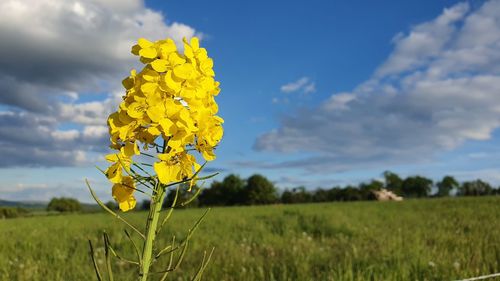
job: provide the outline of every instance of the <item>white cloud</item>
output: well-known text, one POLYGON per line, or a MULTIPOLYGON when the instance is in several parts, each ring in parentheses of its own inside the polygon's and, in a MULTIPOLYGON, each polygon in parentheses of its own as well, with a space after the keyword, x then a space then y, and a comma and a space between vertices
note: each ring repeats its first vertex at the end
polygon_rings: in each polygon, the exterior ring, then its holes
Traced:
POLYGON ((323 107, 327 110, 339 110, 348 109, 348 103, 356 99, 356 95, 348 93, 343 93, 331 96, 328 100, 323 103, 323 107))
POLYGON ((394 39, 395 46, 394 51, 369 80, 355 88, 352 92, 333 95, 318 107, 310 110, 301 110, 283 118, 280 127, 259 137, 255 144, 255 149, 286 152, 308 152, 316 155, 306 159, 279 163, 274 167, 301 167, 320 172, 327 170, 345 170, 362 167, 376 167, 382 164, 413 163, 420 161, 430 161, 438 153, 455 149, 469 140, 481 141, 491 139, 493 131, 500 126, 500 0, 486 2, 476 10, 471 10, 467 4, 461 3, 447 9, 434 20, 417 25, 407 34, 400 34, 394 39))
MULTIPOLYGON (((2 195, 1 199, 5 200, 47 203, 54 197, 68 197, 75 198, 81 202, 88 203, 95 203, 86 188, 82 188, 80 184, 75 185, 74 182, 81 182, 83 186, 83 180, 79 179, 75 179, 72 183, 62 182, 58 182, 49 184, 45 183, 18 183, 11 185, 0 184, 0 190, 2 191, 2 195)), ((107 201, 108 200, 112 200, 107 187, 107 183, 103 184, 101 183, 97 186, 93 185, 95 191, 101 200, 107 201)))
POLYGON ((98 126, 92 125, 90 126, 85 126, 83 132, 83 136, 86 138, 102 138, 108 135, 108 130, 107 126, 98 126))
POLYGON ((308 84, 303 87, 303 92, 306 94, 312 93, 316 92, 316 86, 314 82, 312 82, 308 84))
POLYGON ((138 58, 129 53, 132 46, 140 36, 153 40, 170 37, 179 43, 183 37, 201 36, 190 26, 177 22, 167 23, 163 13, 146 8, 143 0, 0 0, 0 86, 0 104, 4 109, 0 110, 0 124, 6 124, 0 128, 0 154, 11 156, 9 161, 0 161, 0 166, 19 165, 51 166, 58 165, 78 165, 86 160, 88 151, 106 150, 107 142, 103 127, 109 114, 118 103, 123 92, 121 82, 131 69, 139 67, 138 58), (62 130, 63 123, 69 123, 80 129, 62 130), (20 154, 28 154, 31 150, 30 158, 20 154), (73 151, 76 146, 82 151, 73 151), (2 114, 8 111, 10 115, 2 114))
POLYGON ((74 129, 72 130, 63 131, 59 130, 51 131, 50 133, 52 137, 53 137, 55 141, 73 141, 77 139, 80 135, 80 131, 74 129))
POLYGON ((396 46, 394 51, 387 60, 376 72, 376 76, 380 77, 385 75, 398 74, 402 72, 414 70, 416 68, 427 63, 431 59, 441 54, 443 47, 447 44, 457 31, 457 27, 455 23, 462 20, 469 9, 468 3, 460 3, 449 9, 445 9, 441 15, 432 21, 415 26, 408 35, 398 34, 393 40, 396 46))
POLYGON ((48 185, 44 183, 30 184, 20 183, 16 183, 18 184, 7 186, 2 186, 1 188, 2 192, 13 192, 18 191, 35 188, 36 189, 44 189, 48 187, 48 185))
POLYGON ((281 92, 286 93, 288 93, 301 92, 306 94, 316 92, 315 83, 309 80, 311 79, 307 77, 303 77, 293 82, 288 83, 280 87, 281 92))

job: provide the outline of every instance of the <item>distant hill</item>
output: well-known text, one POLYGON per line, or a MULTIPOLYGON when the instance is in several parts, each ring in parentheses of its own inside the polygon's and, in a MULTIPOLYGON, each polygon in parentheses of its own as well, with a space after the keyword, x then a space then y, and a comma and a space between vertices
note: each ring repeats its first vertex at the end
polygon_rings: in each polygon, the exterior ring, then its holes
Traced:
MULTIPOLYGON (((48 202, 38 201, 12 201, 4 200, 0 199, 0 207, 17 207, 34 210, 45 210, 48 204, 48 202)), ((91 212, 100 211, 101 209, 97 204, 81 203, 83 212, 91 212)))
POLYGON ((46 208, 47 204, 46 202, 26 201, 9 201, 0 199, 0 207, 18 207, 30 209, 42 209, 46 208))

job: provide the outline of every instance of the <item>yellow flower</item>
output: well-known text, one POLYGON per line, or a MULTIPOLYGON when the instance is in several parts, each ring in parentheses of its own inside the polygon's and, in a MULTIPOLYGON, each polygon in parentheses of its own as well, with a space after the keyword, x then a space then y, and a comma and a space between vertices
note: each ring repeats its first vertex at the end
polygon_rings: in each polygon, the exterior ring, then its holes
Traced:
POLYGON ((138 39, 138 44, 132 47, 132 53, 138 55, 139 55, 143 58, 149 58, 149 59, 153 58, 157 56, 157 51, 154 44, 146 39, 142 38, 138 39))
POLYGON ((121 182, 122 178, 122 168, 120 164, 121 163, 115 163, 108 167, 108 168, 105 172, 106 177, 113 183, 117 183, 121 182))
POLYGON ((166 184, 179 181, 182 179, 180 174, 181 170, 179 165, 167 162, 168 161, 162 161, 154 163, 154 169, 161 183, 166 184))
POLYGON ((197 151, 207 162, 215 159, 215 148, 223 137, 222 119, 216 115, 219 109, 214 97, 220 93, 219 82, 214 80, 213 59, 209 57, 206 49, 200 47, 198 38, 194 37, 189 41, 184 39, 184 52, 180 53, 171 38, 154 42, 141 38, 132 48, 132 53, 138 56, 144 66, 141 71, 132 70, 122 83, 126 92, 118 109, 109 116, 108 123, 111 146, 117 152, 106 157, 111 164, 105 172, 109 180, 113 183, 113 195, 120 204, 120 209, 128 210, 136 206, 130 189, 125 189, 127 184, 134 186, 131 178, 123 175, 125 171, 129 172, 133 157, 140 155, 142 150, 160 147, 164 149, 157 156, 159 161, 153 164, 153 168, 162 184, 167 184, 189 178, 191 186, 195 182, 194 175, 200 167, 193 153, 197 151), (166 147, 161 147, 164 142, 166 147))
POLYGON ((120 150, 121 154, 123 155, 125 159, 130 158, 135 155, 139 155, 140 153, 139 149, 136 143, 134 142, 132 143, 126 143, 120 150))
POLYGON ((115 183, 112 188, 112 195, 119 205, 120 210, 124 211, 124 212, 134 208, 136 205, 136 200, 132 193, 135 191, 135 184, 132 178, 126 175, 120 183, 115 183))
POLYGON ((168 38, 168 39, 160 41, 158 43, 160 51, 160 56, 162 59, 166 59, 170 56, 169 55, 176 52, 177 48, 174 41, 172 39, 168 38))

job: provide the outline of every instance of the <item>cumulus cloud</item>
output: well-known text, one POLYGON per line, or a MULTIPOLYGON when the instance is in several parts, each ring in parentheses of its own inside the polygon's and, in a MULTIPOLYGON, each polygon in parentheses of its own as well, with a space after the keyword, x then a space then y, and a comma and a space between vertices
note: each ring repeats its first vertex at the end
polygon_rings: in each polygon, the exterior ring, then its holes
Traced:
POLYGON ((264 134, 256 140, 255 149, 263 151, 294 152, 305 152, 314 155, 306 159, 276 163, 275 167, 298 167, 319 172, 330 170, 336 171, 364 167, 376 167, 381 165, 427 161, 440 152, 455 149, 469 140, 487 140, 491 138, 492 132, 500 126, 500 1, 486 1, 481 7, 473 10, 465 3, 457 4, 445 10, 434 20, 417 25, 406 34, 399 34, 394 38, 395 49, 385 62, 376 70, 371 78, 348 93, 335 94, 316 108, 300 110, 282 118, 280 127, 264 134))
POLYGON ((130 49, 139 36, 154 40, 170 36, 179 43, 183 37, 198 35, 194 28, 178 22, 168 23, 162 13, 146 8, 143 0, 120 1, 116 0, 6 0, 0 2, 0 94, 0 154, 7 155, 0 163, 2 167, 13 165, 58 166, 81 164, 89 151, 99 151, 106 146, 105 128, 107 116, 120 99, 122 92, 120 82, 130 69, 137 66, 137 59, 130 54, 130 49))
POLYGON ((280 87, 281 92, 285 93, 289 93, 300 92, 307 94, 312 93, 316 91, 315 84, 314 82, 310 80, 311 79, 307 77, 303 77, 293 82, 288 83, 280 87))
POLYGON ((400 33, 395 36, 393 40, 395 44, 395 50, 381 67, 376 71, 376 76, 380 77, 385 75, 398 74, 406 71, 410 71, 429 63, 429 61, 442 54, 445 45, 454 37, 457 30, 456 22, 463 21, 465 14, 469 11, 469 6, 465 3, 460 3, 449 9, 445 9, 442 14, 432 21, 423 23, 415 27, 406 35, 400 33))
MULTIPOLYGON (((74 185, 75 184, 58 182, 53 184, 39 183, 18 183, 14 185, 8 185, 0 184, 0 190, 2 190, 2 200, 31 202, 48 203, 53 197, 68 197, 75 198, 84 203, 95 203, 90 196, 85 188, 81 188, 74 185)), ((94 188, 96 193, 103 201, 112 200, 111 196, 107 193, 105 188, 94 188)), ((98 185, 101 187, 102 183, 98 185)))
POLYGON ((87 158, 86 154, 90 151, 103 153, 106 149, 107 136, 102 133, 102 129, 93 128, 89 126, 83 128, 83 132, 76 129, 60 130, 58 119, 51 116, 44 116, 34 113, 20 111, 0 112, 0 149, 2 156, 0 159, 0 167, 21 166, 73 166, 86 164, 87 158))

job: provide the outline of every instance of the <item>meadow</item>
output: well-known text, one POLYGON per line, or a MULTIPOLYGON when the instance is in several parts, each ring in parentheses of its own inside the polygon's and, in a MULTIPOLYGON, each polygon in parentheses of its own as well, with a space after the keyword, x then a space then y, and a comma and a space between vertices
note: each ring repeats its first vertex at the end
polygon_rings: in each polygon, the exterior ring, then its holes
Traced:
MULTIPOLYGON (((204 274, 204 280, 414 280, 452 280, 500 272, 500 197, 492 197, 407 200, 402 202, 357 202, 213 208, 193 237, 182 265, 168 280, 188 280, 197 270, 205 250, 215 249, 211 262, 204 274)), ((92 240, 99 255, 98 263, 103 266, 103 244, 100 238, 104 229, 110 236, 112 245, 123 257, 134 259, 134 251, 123 232, 124 226, 115 219, 104 213, 34 217, 0 220, 0 280, 95 280, 88 252, 88 239, 92 240)), ((168 227, 160 235, 160 245, 170 240, 174 234, 180 240, 205 210, 201 208, 175 211, 168 227)), ((133 266, 114 259, 115 280, 131 280, 133 266)), ((138 224, 145 221, 146 212, 133 212, 125 215, 132 222, 138 224)), ((167 259, 160 259, 153 269, 160 272, 166 265, 167 259)))

